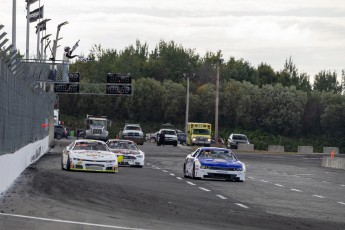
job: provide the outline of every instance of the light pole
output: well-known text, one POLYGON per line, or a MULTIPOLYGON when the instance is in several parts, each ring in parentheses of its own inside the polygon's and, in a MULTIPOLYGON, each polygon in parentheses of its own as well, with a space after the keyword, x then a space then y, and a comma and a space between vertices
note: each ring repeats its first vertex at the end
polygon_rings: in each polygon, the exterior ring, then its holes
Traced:
POLYGON ((216 144, 218 144, 218 139, 219 135, 218 132, 218 120, 219 102, 219 85, 220 65, 223 61, 223 59, 219 59, 217 60, 216 71, 216 93, 215 110, 215 134, 214 139, 216 144))
POLYGON ((45 35, 45 36, 41 38, 41 61, 43 58, 43 61, 46 57, 47 56, 43 55, 43 50, 44 40, 49 38, 49 36, 53 35, 51 34, 47 34, 49 35, 45 35))
POLYGON ((12 46, 12 51, 15 51, 16 49, 16 0, 13 0, 13 4, 12 19, 12 42, 13 48, 12 46))
MULTIPOLYGON (((189 132, 188 131, 188 125, 189 109, 189 79, 190 77, 188 73, 183 73, 183 77, 187 79, 187 90, 186 103, 186 107, 185 124, 185 133, 189 132)), ((195 75, 195 73, 193 73, 191 77, 193 78, 195 75)))
POLYGON ((44 54, 40 54, 39 42, 40 42, 41 26, 43 27, 47 24, 45 23, 49 21, 52 19, 44 19, 44 20, 38 23, 37 26, 37 55, 36 59, 41 59, 43 55, 44 54))
POLYGON ((62 23, 57 26, 57 29, 56 38, 53 42, 53 57, 55 61, 56 57, 56 53, 58 45, 57 44, 59 39, 60 41, 59 34, 61 27, 69 23, 70 22, 66 21, 62 23))

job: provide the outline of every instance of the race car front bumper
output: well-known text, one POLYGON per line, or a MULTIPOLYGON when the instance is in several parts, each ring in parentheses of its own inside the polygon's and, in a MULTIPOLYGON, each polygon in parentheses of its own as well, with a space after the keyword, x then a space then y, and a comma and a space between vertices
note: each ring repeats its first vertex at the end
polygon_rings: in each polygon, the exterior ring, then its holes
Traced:
POLYGON ((245 181, 245 171, 239 171, 221 170, 203 169, 200 168, 194 172, 196 172, 195 177, 206 178, 221 179, 234 180, 245 181))
POLYGON ((116 161, 97 161, 85 160, 75 159, 71 159, 70 168, 70 170, 81 171, 91 171, 110 172, 118 172, 118 165, 116 161))
POLYGON ((127 155, 118 155, 118 162, 119 166, 144 166, 144 158, 143 156, 137 157, 139 156, 127 155))

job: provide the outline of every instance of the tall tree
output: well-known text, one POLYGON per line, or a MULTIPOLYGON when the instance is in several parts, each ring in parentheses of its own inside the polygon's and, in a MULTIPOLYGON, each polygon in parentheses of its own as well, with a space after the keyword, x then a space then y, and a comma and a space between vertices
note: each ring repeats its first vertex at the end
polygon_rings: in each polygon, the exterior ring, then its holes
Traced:
POLYGON ((257 79, 256 81, 259 86, 262 86, 266 84, 273 84, 277 82, 277 74, 276 74, 271 66, 265 63, 261 63, 258 67, 257 72, 257 79))
POLYGON ((246 81, 251 83, 254 84, 256 83, 256 70, 255 68, 251 66, 249 62, 242 60, 244 59, 237 60, 233 57, 230 57, 229 61, 227 62, 221 70, 221 74, 222 78, 223 81, 227 81, 231 79, 234 79, 241 82, 246 81))
POLYGON ((337 74, 335 71, 331 72, 332 71, 328 71, 322 70, 324 71, 320 71, 315 77, 313 88, 314 90, 322 92, 328 92, 336 94, 342 92, 342 87, 337 80, 337 74))

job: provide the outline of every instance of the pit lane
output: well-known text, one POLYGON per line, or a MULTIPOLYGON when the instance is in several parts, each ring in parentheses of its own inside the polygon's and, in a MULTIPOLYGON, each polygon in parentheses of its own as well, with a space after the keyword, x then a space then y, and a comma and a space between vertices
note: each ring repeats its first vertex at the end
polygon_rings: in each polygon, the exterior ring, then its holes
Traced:
POLYGON ((58 145, 36 163, 27 169, 8 191, 0 199, 0 212, 10 216, 0 215, 0 229, 47 229, 48 224, 50 229, 105 229, 109 228, 128 229, 222 229, 236 228, 241 229, 341 229, 345 227, 343 216, 345 208, 344 186, 345 182, 343 171, 320 168, 320 159, 316 156, 309 160, 307 156, 238 153, 237 156, 248 165, 247 181, 243 183, 229 182, 214 180, 191 180, 182 176, 183 159, 191 150, 185 147, 159 146, 145 143, 141 148, 146 154, 146 166, 142 168, 121 167, 118 174, 114 174, 62 171, 60 167, 61 147, 58 145))

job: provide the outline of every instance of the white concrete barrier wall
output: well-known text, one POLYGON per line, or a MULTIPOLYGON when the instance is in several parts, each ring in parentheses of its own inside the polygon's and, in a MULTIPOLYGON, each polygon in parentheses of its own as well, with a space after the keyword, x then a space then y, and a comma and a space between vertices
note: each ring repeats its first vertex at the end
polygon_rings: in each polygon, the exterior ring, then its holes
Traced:
POLYGON ((313 146, 298 146, 298 153, 313 153, 313 146))
POLYGON ((28 166, 36 161, 43 155, 48 151, 49 146, 49 136, 48 136, 42 140, 30 144, 26 146, 12 154, 0 155, 0 193, 4 192, 14 181, 28 166))
POLYGON ((284 146, 269 145, 268 147, 268 151, 271 152, 284 152, 285 151, 284 146))
POLYGON ((329 153, 330 154, 334 149, 334 154, 339 154, 339 148, 337 147, 324 147, 323 149, 323 153, 329 153))
POLYGON ((238 143, 238 150, 251 151, 255 150, 254 149, 254 144, 250 144, 238 143))
POLYGON ((338 157, 334 157, 324 156, 322 162, 321 166, 324 167, 330 168, 343 169, 345 170, 345 158, 338 157))

